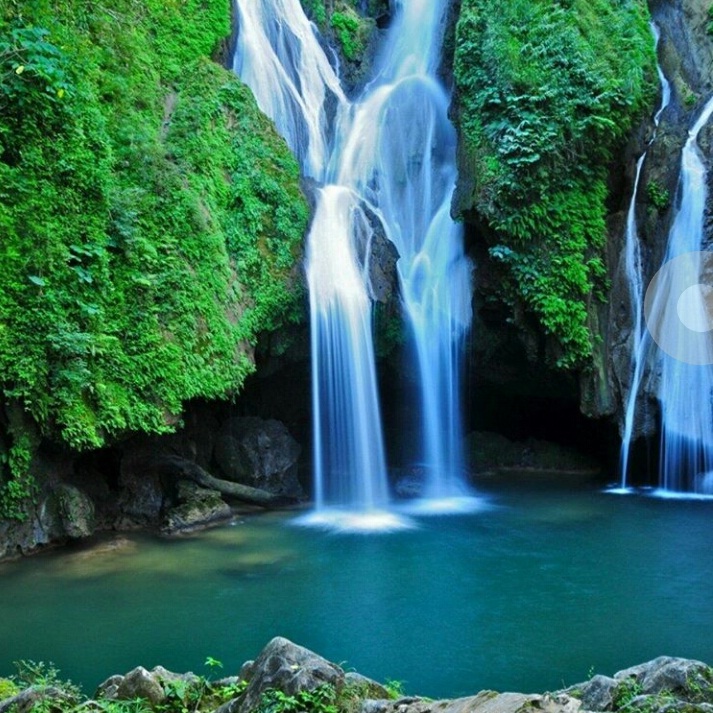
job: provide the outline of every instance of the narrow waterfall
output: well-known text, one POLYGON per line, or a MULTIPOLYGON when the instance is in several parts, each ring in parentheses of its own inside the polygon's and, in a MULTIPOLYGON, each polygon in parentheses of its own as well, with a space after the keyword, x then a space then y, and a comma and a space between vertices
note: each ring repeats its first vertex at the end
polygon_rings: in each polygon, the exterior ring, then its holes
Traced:
POLYGON ((657 395, 661 405, 661 441, 660 484, 665 494, 695 493, 700 494, 713 494, 713 315, 713 289, 710 284, 713 265, 710 252, 704 252, 704 222, 707 193, 706 186, 707 172, 697 142, 698 136, 713 114, 713 98, 711 98, 692 128, 682 152, 677 211, 670 232, 664 265, 651 282, 646 294, 644 307, 649 330, 659 349, 660 379, 657 395))
MULTIPOLYGON (((632 375, 626 405, 623 434, 620 454, 621 492, 626 492, 630 449, 635 421, 637 400, 642 382, 647 352, 650 342, 643 321, 643 310, 644 288, 643 280, 644 270, 642 262, 641 247, 637 230, 636 213, 636 204, 642 169, 650 146, 656 138, 656 133, 663 113, 670 102, 671 94, 670 84, 657 62, 657 69, 661 90, 661 102, 654 118, 654 132, 645 152, 637 160, 633 190, 627 214, 625 252, 625 265, 633 318, 632 333, 632 375)), ((658 50, 661 30, 652 22, 651 27, 654 38, 654 48, 658 50)))
POLYGON ((306 270, 310 293, 313 376, 314 450, 316 512, 311 521, 341 527, 364 529, 398 527, 407 523, 390 512, 373 349, 369 270, 370 247, 378 228, 399 250, 398 275, 420 383, 413 403, 420 415, 421 433, 411 458, 427 471, 426 497, 442 499, 466 494, 462 459, 459 374, 463 342, 470 325, 471 265, 464 255, 461 229, 450 219, 450 202, 455 183, 455 133, 447 117, 449 97, 437 78, 448 0, 397 0, 392 4, 394 16, 372 78, 356 101, 349 102, 298 0, 237 0, 239 30, 234 69, 253 90, 260 106, 273 120, 299 159, 305 173, 324 185, 317 191, 316 211, 307 246, 306 270))

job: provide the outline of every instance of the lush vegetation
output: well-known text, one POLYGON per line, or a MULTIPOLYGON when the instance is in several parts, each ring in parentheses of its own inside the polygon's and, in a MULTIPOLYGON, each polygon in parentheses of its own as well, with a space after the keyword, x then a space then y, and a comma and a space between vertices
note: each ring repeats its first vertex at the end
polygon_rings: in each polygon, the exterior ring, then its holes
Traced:
POLYGON ((608 171, 632 126, 652 106, 655 90, 654 55, 645 1, 632 0, 464 0, 457 28, 455 67, 461 137, 461 183, 458 209, 484 226, 492 259, 501 266, 502 282, 499 295, 517 313, 525 309, 558 344, 556 363, 563 368, 582 365, 591 354, 593 338, 587 321, 590 300, 603 297, 607 282, 603 258, 606 230, 608 171))
MULTIPOLYGON (((178 422, 184 401, 195 397, 222 398, 233 395, 253 368, 252 347, 259 332, 299 316, 301 300, 294 270, 309 212, 299 188, 298 166, 245 87, 214 60, 230 31, 230 0, 115 0, 110 4, 68 0, 8 0, 0 8, 0 242, 0 385, 3 401, 19 403, 45 435, 76 449, 93 448, 130 431, 165 432, 178 422)), ((5 458, 15 477, 2 489, 6 515, 27 492, 28 445, 17 428, 5 458)))
POLYGON ((365 3, 358 0, 339 0, 335 3, 322 0, 300 0, 307 14, 326 35, 332 38, 345 59, 350 62, 361 63, 376 26, 374 18, 388 14, 388 0, 370 0, 365 3))

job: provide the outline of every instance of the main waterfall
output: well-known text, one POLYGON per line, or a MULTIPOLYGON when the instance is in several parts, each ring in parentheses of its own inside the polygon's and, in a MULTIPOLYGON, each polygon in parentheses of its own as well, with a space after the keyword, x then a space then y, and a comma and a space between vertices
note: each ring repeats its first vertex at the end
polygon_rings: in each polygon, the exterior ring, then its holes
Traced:
POLYGON ((303 171, 323 185, 317 190, 315 214, 307 245, 306 271, 310 293, 313 376, 315 521, 338 527, 372 529, 406 524, 390 511, 373 350, 369 273, 370 249, 378 229, 396 246, 403 309, 408 325, 410 350, 418 375, 418 393, 413 396, 421 427, 410 459, 425 472, 424 494, 428 502, 459 506, 467 493, 461 449, 460 372, 463 341, 470 327, 470 264, 464 254, 461 230, 450 218, 450 203, 455 181, 455 133, 447 117, 449 98, 437 77, 448 0, 398 0, 393 3, 394 16, 373 77, 357 100, 350 103, 297 0, 237 0, 239 30, 234 69, 253 90, 260 106, 271 117, 302 163, 303 171))

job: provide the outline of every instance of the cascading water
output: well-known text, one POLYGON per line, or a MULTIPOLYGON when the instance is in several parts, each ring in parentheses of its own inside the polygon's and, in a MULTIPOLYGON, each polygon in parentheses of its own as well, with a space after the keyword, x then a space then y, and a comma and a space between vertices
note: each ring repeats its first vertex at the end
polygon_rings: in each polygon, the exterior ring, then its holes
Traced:
POLYGON ((303 165, 303 171, 326 185, 318 189, 315 216, 308 240, 306 269, 310 292, 312 339, 316 515, 311 520, 351 528, 391 527, 406 524, 388 512, 388 491, 375 375, 369 290, 369 250, 377 223, 399 251, 398 272, 420 378, 419 412, 422 416, 422 448, 412 457, 424 464, 427 474, 426 495, 434 499, 464 494, 458 380, 462 342, 470 325, 470 264, 464 256, 460 228, 450 219, 449 208, 455 181, 455 133, 447 118, 448 96, 436 77, 448 0, 396 0, 394 18, 372 80, 356 102, 349 103, 297 0, 237 0, 239 32, 234 68, 255 93, 260 107, 272 117, 303 165))
POLYGON ((338 183, 352 187, 380 217, 387 236, 399 252, 398 270, 405 316, 408 322, 411 347, 419 378, 415 399, 420 417, 420 436, 410 457, 425 473, 423 510, 439 510, 469 506, 475 501, 455 499, 467 495, 463 474, 459 379, 464 339, 470 325, 471 264, 464 255, 461 228, 450 218, 450 204, 455 181, 455 133, 447 117, 449 98, 436 76, 447 3, 420 0, 398 4, 386 48, 378 64, 378 73, 352 111, 343 134, 344 143, 339 154, 338 183))
POLYGON ((329 156, 329 136, 330 114, 346 103, 338 78, 319 44, 312 25, 303 13, 299 0, 236 0, 238 31, 233 69, 252 90, 261 110, 273 120, 277 128, 299 160, 304 174, 320 180, 329 156))
MULTIPOLYGON (((636 412, 637 399, 642 381, 646 356, 650 341, 643 323, 643 304, 644 292, 642 256, 636 221, 636 202, 642 169, 648 152, 648 148, 637 161, 632 195, 627 214, 625 252, 625 265, 633 318, 632 333, 632 376, 626 406, 620 458, 621 485, 618 492, 627 492, 628 463, 636 412)), ((661 103, 654 117, 654 133, 648 145, 653 143, 663 112, 670 103, 671 93, 670 83, 665 76, 661 67, 657 63, 657 69, 661 90, 661 103)), ((651 27, 654 38, 654 48, 658 50, 660 31, 652 22, 651 27)))
POLYGON ((654 278, 646 294, 645 309, 648 327, 659 348, 660 378, 657 396, 661 405, 661 442, 660 483, 664 494, 696 493, 713 494, 713 341, 710 334, 713 329, 713 303, 710 253, 704 253, 704 223, 706 199, 706 169, 697 142, 698 136, 713 114, 713 98, 711 98, 692 128, 682 152, 678 205, 670 233, 664 265, 654 278))

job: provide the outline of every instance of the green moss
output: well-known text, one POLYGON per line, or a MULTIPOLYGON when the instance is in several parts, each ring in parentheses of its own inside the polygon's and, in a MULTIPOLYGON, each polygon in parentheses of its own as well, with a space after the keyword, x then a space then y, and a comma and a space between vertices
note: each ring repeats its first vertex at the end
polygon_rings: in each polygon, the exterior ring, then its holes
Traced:
POLYGON ((348 60, 353 61, 359 58, 364 53, 367 39, 371 26, 367 21, 359 17, 357 13, 347 5, 343 5, 341 10, 333 13, 330 20, 330 25, 335 32, 343 53, 348 60))
POLYGON ((4 399, 17 399, 48 436, 78 449, 96 447, 132 431, 163 432, 175 427, 186 399, 232 397, 253 367, 251 352, 259 332, 298 318, 301 295, 294 271, 307 221, 307 207, 299 188, 297 163, 243 85, 209 58, 231 30, 229 0, 117 0, 109 6, 74 0, 7 3, 0 14, 0 70, 5 78, 0 91, 0 237, 4 247, 0 262, 0 382, 4 399))
POLYGON ((12 697, 19 693, 20 691, 19 687, 11 680, 6 678, 0 678, 0 701, 2 701, 12 697))
POLYGON ((666 210, 669 207, 671 198, 670 193, 667 189, 655 180, 648 181, 646 188, 646 193, 650 202, 657 210, 662 211, 666 210))
POLYGON ((584 363, 592 354, 592 337, 588 325, 587 303, 606 289, 603 258, 606 233, 608 167, 632 125, 649 107, 655 95, 654 58, 645 4, 639 0, 561 0, 515 0, 504 4, 491 0, 464 0, 457 28, 454 72, 458 91, 461 140, 460 172, 472 182, 472 190, 461 198, 461 211, 473 211, 488 228, 491 254, 502 266, 501 297, 519 312, 523 306, 559 344, 557 364, 564 368, 584 363))
POLYGON ((324 30, 327 25, 327 11, 324 0, 301 0, 302 5, 305 12, 310 19, 317 24, 320 29, 324 30))

